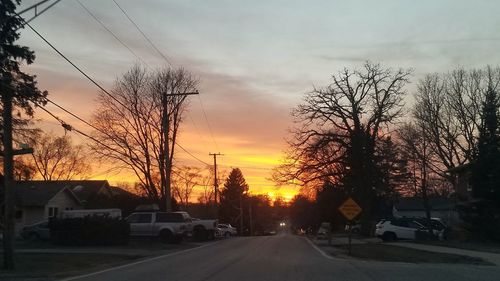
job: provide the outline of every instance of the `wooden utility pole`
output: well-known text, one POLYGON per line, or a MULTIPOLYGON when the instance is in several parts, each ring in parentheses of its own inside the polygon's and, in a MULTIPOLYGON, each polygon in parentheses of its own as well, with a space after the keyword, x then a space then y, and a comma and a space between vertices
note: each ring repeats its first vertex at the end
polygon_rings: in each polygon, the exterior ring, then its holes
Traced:
POLYGON ((14 220, 15 195, 13 175, 13 158, 12 135, 12 93, 8 90, 2 93, 3 113, 3 158, 4 180, 4 223, 3 240, 4 262, 4 268, 8 270, 14 269, 14 262, 13 258, 14 254, 14 249, 13 245, 15 221, 14 220))
MULTIPOLYGON (((162 118, 163 142, 164 140, 163 149, 163 159, 160 164, 160 174, 163 187, 165 204, 165 211, 170 212, 172 211, 171 194, 171 183, 170 150, 169 137, 170 127, 168 107, 168 96, 179 96, 198 95, 199 93, 197 90, 196 92, 176 93, 168 94, 165 92, 163 92, 162 97, 162 106, 163 104, 162 113, 162 118)), ((174 148, 175 144, 176 143, 172 143, 172 152, 174 148)))
POLYGON ((209 153, 210 156, 213 156, 214 166, 214 203, 217 209, 218 186, 217 169, 217 156, 221 156, 224 154, 218 153, 209 153))
MULTIPOLYGON (((3 151, 0 152, 3 158, 3 172, 4 180, 3 184, 4 194, 4 216, 3 239, 3 261, 4 269, 9 270, 14 270, 14 239, 15 219, 14 215, 15 209, 15 183, 13 173, 13 156, 19 154, 32 153, 32 149, 25 148, 14 152, 12 142, 12 120, 13 98, 16 93, 14 89, 7 89, 13 81, 9 81, 8 84, 0 89, 1 99, 3 106, 3 110, 2 115, 3 119, 2 130, 3 151)), ((58 3, 61 0, 56 0, 39 12, 38 9, 41 5, 51 0, 43 0, 17 13, 14 11, 12 17, 17 17, 24 23, 17 26, 16 31, 58 3), (35 10, 35 15, 28 20, 22 19, 20 14, 35 10)))

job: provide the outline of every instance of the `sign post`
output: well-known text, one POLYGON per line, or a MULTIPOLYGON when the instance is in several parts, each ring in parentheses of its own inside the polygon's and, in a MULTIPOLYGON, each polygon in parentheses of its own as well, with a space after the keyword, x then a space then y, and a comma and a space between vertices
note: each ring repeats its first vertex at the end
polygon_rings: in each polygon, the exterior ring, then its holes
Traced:
POLYGON ((352 198, 348 198, 339 208, 339 210, 342 214, 349 222, 349 232, 348 239, 349 243, 348 248, 348 254, 351 255, 351 251, 352 231, 352 223, 353 219, 361 213, 362 209, 352 198))

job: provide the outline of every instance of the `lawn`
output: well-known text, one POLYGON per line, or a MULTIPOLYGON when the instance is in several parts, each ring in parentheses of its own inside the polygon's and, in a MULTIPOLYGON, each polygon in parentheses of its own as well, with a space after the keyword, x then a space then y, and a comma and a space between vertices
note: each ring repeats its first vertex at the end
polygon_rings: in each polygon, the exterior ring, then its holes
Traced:
MULTIPOLYGON (((32 253, 18 253, 15 258, 16 269, 12 272, 7 272, 0 269, 0 280, 19 280, 29 278, 36 278, 39 280, 52 280, 56 278, 60 278, 66 276, 74 275, 94 270, 102 269, 113 265, 117 265, 130 262, 141 257, 136 255, 121 255, 99 254, 84 254, 80 253, 76 254, 52 254, 42 253, 38 254, 32 253)), ((3 257, 0 257, 0 264, 3 264, 3 257)))
MULTIPOLYGON (((464 264, 487 265, 494 265, 479 258, 465 256, 453 254, 439 253, 413 249, 384 244, 368 243, 366 244, 360 244, 352 245, 352 256, 361 259, 383 261, 417 263, 455 263, 464 264)), ((329 252, 333 255, 339 255, 337 254, 347 255, 348 249, 348 245, 338 245, 340 246, 328 247, 330 248, 329 252)))

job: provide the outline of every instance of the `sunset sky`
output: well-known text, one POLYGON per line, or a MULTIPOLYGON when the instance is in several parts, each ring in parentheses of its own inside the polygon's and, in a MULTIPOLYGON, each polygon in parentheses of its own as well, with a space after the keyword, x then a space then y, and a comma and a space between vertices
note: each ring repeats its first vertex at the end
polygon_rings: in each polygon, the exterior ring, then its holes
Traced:
MULTIPOLYGON (((253 193, 266 193, 291 197, 299 190, 293 186, 277 188, 269 179, 271 169, 280 163, 286 148, 285 139, 293 123, 289 112, 300 102, 302 95, 313 88, 327 85, 331 75, 345 67, 360 67, 365 60, 379 62, 388 67, 414 68, 413 84, 408 87, 410 94, 417 80, 428 72, 445 72, 460 66, 468 68, 500 64, 500 1, 290 1, 204 1, 200 0, 152 1, 116 0, 175 67, 183 66, 199 78, 200 97, 192 97, 181 133, 179 143, 197 157, 212 164, 209 152, 220 152, 225 154, 217 160, 223 170, 240 167, 253 193)), ((74 0, 63 0, 31 23, 33 26, 68 57, 108 90, 112 87, 114 79, 129 69, 138 59, 104 29, 74 0)), ((37 75, 40 88, 48 90, 50 98, 88 121, 95 106, 98 89, 53 51, 30 30, 23 30, 20 42, 36 52, 37 60, 27 71, 37 75)), ((140 57, 152 69, 168 64, 147 42, 111 0, 81 0, 86 7, 140 57)), ((95 167, 93 178, 132 182, 134 178, 128 174, 103 173, 104 168, 95 167)), ((60 134, 65 134, 56 121, 39 111, 40 126, 60 134)), ((79 129, 90 133, 90 128, 53 107, 46 107, 79 129)), ((203 167, 203 164, 178 149, 177 164, 203 167)), ((39 1, 23 1, 23 7, 39 1)), ((76 134, 73 139, 82 140, 76 134)))

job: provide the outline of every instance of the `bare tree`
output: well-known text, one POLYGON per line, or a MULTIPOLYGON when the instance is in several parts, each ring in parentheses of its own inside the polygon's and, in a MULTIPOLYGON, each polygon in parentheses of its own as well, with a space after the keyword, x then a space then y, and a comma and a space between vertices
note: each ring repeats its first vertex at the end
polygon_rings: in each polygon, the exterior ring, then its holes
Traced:
POLYGON ((84 146, 82 145, 75 145, 69 136, 57 136, 52 133, 41 133, 39 136, 33 139, 31 144, 34 149, 33 157, 32 157, 34 166, 36 169, 38 176, 45 180, 66 180, 78 178, 83 178, 89 174, 91 170, 89 157, 84 146))
POLYGON ((199 182, 201 178, 200 174, 201 170, 195 167, 184 166, 173 171, 172 184, 172 191, 174 196, 183 207, 188 205, 195 186, 199 185, 199 182))
POLYGON ((388 126, 401 116, 403 108, 403 98, 406 93, 404 89, 410 75, 410 71, 401 69, 394 71, 390 69, 384 69, 378 64, 366 63, 363 69, 352 71, 345 69, 337 75, 332 76, 334 83, 323 89, 315 89, 306 95, 304 102, 295 109, 293 113, 297 123, 297 128, 293 133, 294 138, 289 143, 290 149, 287 161, 275 174, 275 178, 286 181, 297 180, 303 184, 316 181, 325 182, 342 182, 344 187, 351 192, 357 192, 359 197, 369 201, 378 186, 376 174, 377 164, 374 157, 376 146, 376 142, 388 132, 388 126))
POLYGON ((148 74, 146 70, 136 65, 116 81, 110 96, 104 93, 99 95, 99 106, 95 111, 91 123, 98 129, 92 134, 99 142, 92 144, 92 149, 99 157, 119 163, 124 167, 134 172, 144 192, 148 197, 171 211, 171 199, 170 182, 177 138, 179 130, 187 104, 187 96, 178 94, 196 91, 197 80, 188 72, 183 69, 175 69, 167 68, 155 71, 148 74))
MULTIPOLYGON (((214 205, 214 196, 215 192, 214 183, 214 169, 211 165, 207 174, 201 177, 200 182, 200 187, 203 189, 198 197, 198 202, 202 204, 209 205, 214 205)), ((219 168, 217 174, 218 174, 217 178, 220 183, 220 179, 225 179, 228 175, 227 171, 219 168)), ((218 194, 220 194, 220 187, 218 190, 218 194)))
POLYGON ((435 156, 433 161, 429 162, 429 168, 440 176, 453 183, 453 179, 445 171, 471 161, 475 152, 475 147, 481 120, 481 107, 487 87, 491 84, 497 87, 500 81, 500 68, 487 68, 480 70, 470 70, 458 69, 446 74, 430 74, 424 77, 418 84, 417 92, 415 96, 416 101, 413 112, 414 120, 425 135, 429 148, 435 156))

